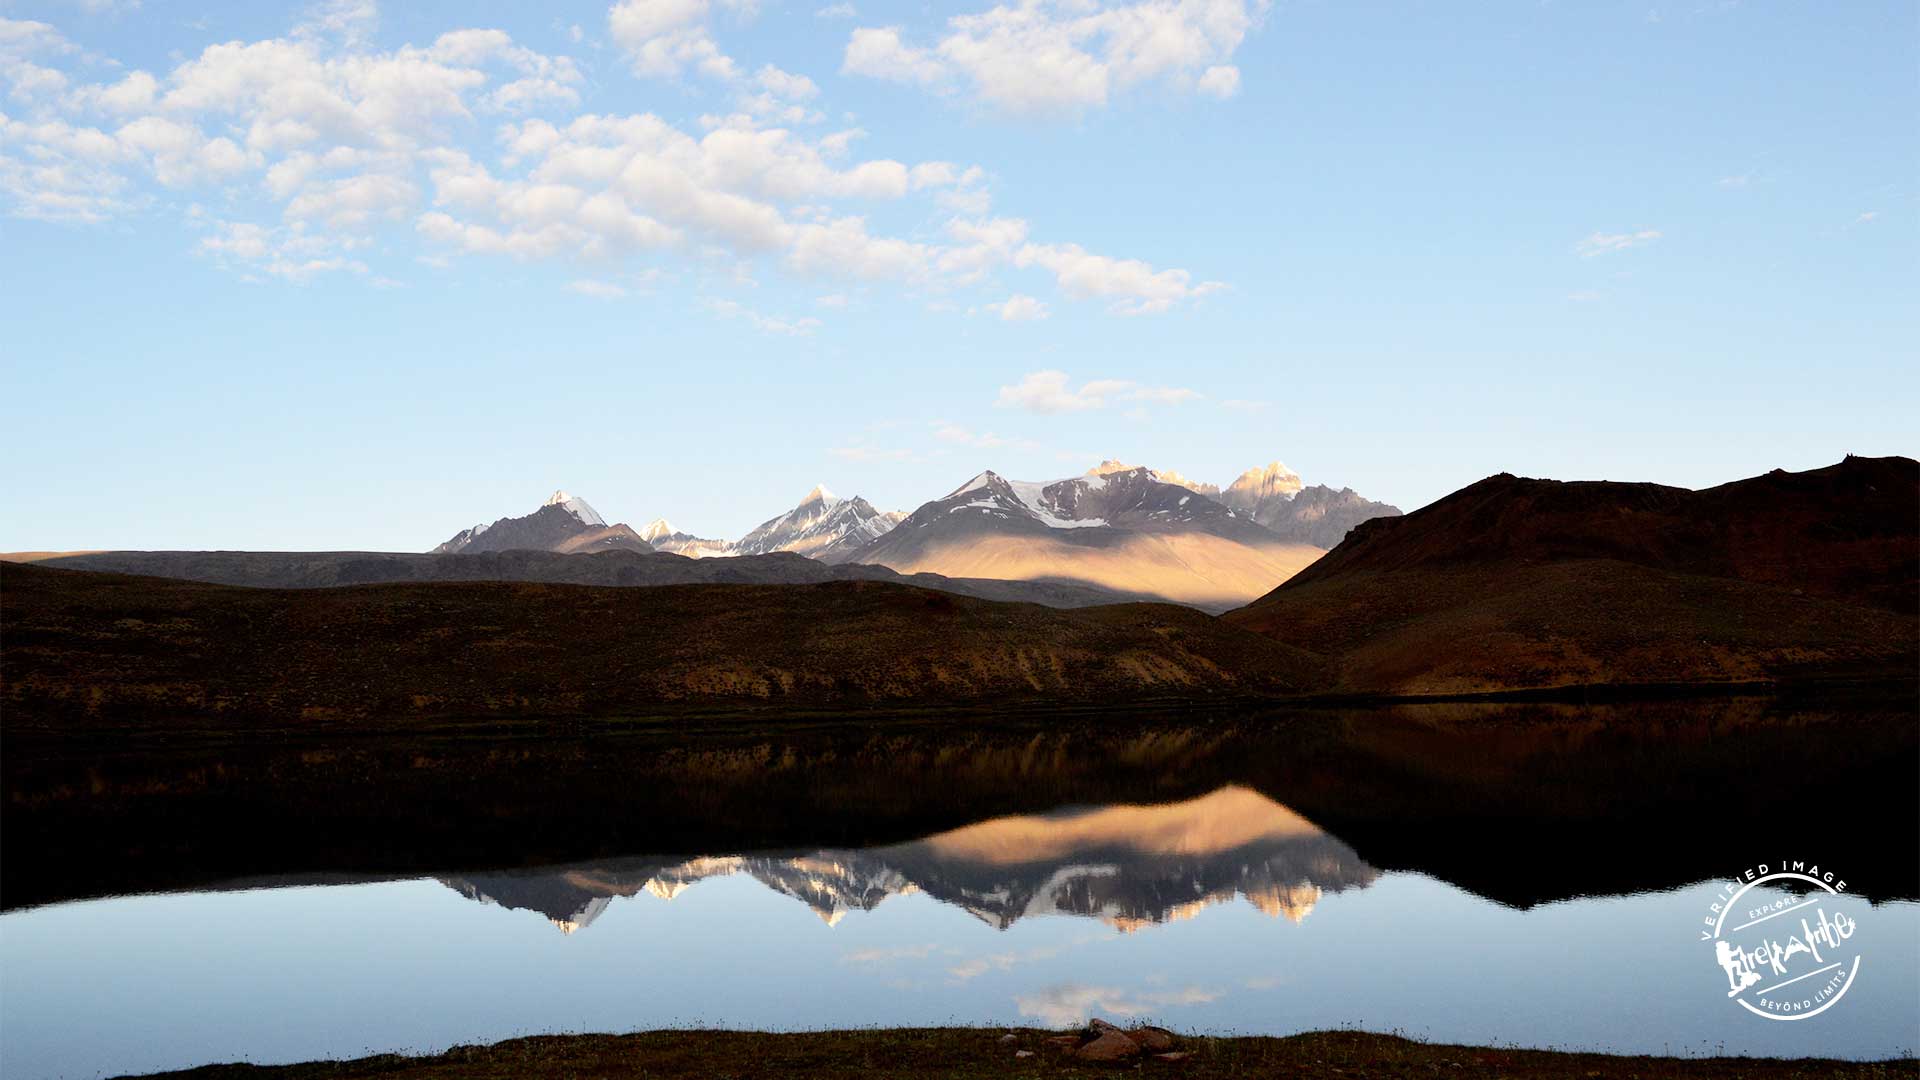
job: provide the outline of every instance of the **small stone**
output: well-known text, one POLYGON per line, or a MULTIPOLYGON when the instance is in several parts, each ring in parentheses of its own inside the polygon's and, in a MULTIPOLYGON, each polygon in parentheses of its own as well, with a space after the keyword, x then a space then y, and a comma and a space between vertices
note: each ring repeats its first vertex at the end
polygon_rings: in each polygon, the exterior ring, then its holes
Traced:
POLYGON ((1087 1030, 1090 1035, 1098 1035, 1105 1032, 1124 1032, 1121 1028, 1106 1021, 1094 1017, 1089 1022, 1087 1030))
POLYGON ((1141 1051, 1139 1046, 1123 1032, 1116 1030, 1107 1030, 1075 1051, 1078 1058, 1089 1061, 1116 1061, 1139 1055, 1141 1051))
POLYGON ((999 1040, 1002 1044, 1010 1043, 1014 1043, 1018 1041, 1018 1036, 1012 1033, 1006 1033, 999 1040))
POLYGON ((1026 1058, 1034 1056, 1034 1051, 1022 1049, 1015 1052, 1015 1058, 1026 1058))
POLYGON ((1187 1060, 1192 1056, 1190 1052, 1182 1051, 1174 1051, 1154 1054, 1154 1057, 1158 1060, 1171 1063, 1183 1062, 1187 1060))
POLYGON ((1147 1052, 1162 1052, 1172 1050, 1175 1041, 1172 1033, 1163 1028, 1143 1026, 1127 1033, 1132 1040, 1147 1052))

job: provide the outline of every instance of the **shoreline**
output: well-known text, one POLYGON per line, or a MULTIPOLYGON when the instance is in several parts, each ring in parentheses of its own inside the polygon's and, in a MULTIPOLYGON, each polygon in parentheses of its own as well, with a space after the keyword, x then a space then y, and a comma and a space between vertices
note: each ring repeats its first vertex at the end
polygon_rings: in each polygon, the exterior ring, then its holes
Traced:
POLYGON ((290 739, 445 737, 538 737, 561 730, 580 735, 652 735, 732 737, 806 732, 883 720, 903 731, 958 727, 966 721, 1020 725, 1043 720, 1070 721, 1115 715, 1176 721, 1243 720, 1250 716, 1453 705, 1580 706, 1749 699, 1818 706, 1859 703, 1879 707, 1909 707, 1920 687, 1920 678, 1834 676, 1771 681, 1598 683, 1428 695, 1326 694, 1285 696, 1225 695, 1200 698, 1137 696, 1118 702, 1064 698, 1011 699, 1006 701, 856 701, 837 705, 766 703, 685 703, 631 710, 419 717, 402 724, 333 722, 291 724, 247 723, 252 717, 216 716, 190 726, 155 728, 143 712, 119 721, 75 723, 70 715, 21 720, 16 704, 0 738, 24 751, 101 741, 132 749, 148 742, 173 746, 231 741, 267 745, 290 739))
POLYGON ((237 1077, 307 1080, 380 1076, 396 1078, 497 1078, 550 1075, 643 1076, 654 1078, 729 1076, 938 1076, 955 1078, 1112 1075, 1117 1070, 1193 1078, 1259 1075, 1335 1075, 1362 1080, 1441 1075, 1496 1075, 1521 1078, 1670 1077, 1685 1078, 1920 1077, 1920 1059, 1912 1056, 1865 1061, 1739 1057, 1673 1057, 1473 1046, 1423 1042, 1395 1035, 1348 1030, 1313 1032, 1289 1036, 1175 1036, 1178 1060, 1162 1060, 1145 1053, 1116 1063, 1077 1060, 1055 1043, 1060 1031, 1026 1028, 879 1028, 776 1033, 691 1029, 660 1030, 621 1035, 541 1035, 455 1048, 425 1057, 388 1054, 343 1061, 317 1061, 275 1066, 225 1064, 147 1075, 215 1080, 237 1077))

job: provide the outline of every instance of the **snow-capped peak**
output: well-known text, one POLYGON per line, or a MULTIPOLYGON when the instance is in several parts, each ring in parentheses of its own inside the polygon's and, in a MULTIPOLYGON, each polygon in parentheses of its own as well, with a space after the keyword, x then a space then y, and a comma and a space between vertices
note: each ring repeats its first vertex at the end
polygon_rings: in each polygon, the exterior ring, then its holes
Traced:
POLYGON ((791 510, 761 524, 733 545, 731 551, 735 555, 756 555, 782 551, 798 553, 831 562, 890 530, 907 516, 899 513, 881 513, 860 496, 841 498, 820 484, 811 490, 803 500, 791 510))
POLYGON ((1227 490, 1239 497, 1255 499, 1277 496, 1290 498, 1304 487, 1300 476, 1277 460, 1264 467, 1250 469, 1242 473, 1227 490))
MULTIPOLYGON (((1174 470, 1148 468, 1147 472, 1155 480, 1209 495, 1217 495, 1220 490, 1217 485, 1191 480, 1174 470)), ((1116 459, 1106 459, 1087 471, 1087 475, 1093 477, 1103 477, 1114 474, 1133 471, 1142 467, 1126 464, 1116 459)))
POLYGON ((952 491, 945 498, 950 499, 967 492, 988 486, 995 481, 1001 479, 994 471, 987 470, 975 476, 952 491))
POLYGON ((559 506, 585 524, 593 526, 605 527, 606 522, 585 500, 572 496, 564 490, 558 490, 545 502, 544 506, 559 506))
POLYGON ((676 531, 668 519, 659 518, 645 526, 640 532, 641 538, 650 543, 665 537, 671 536, 676 531))

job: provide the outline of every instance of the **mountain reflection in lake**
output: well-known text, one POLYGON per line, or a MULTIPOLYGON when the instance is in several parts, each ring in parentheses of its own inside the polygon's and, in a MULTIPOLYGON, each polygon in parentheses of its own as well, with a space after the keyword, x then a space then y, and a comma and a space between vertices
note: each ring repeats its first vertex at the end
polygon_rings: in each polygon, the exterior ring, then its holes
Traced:
POLYGON ((1243 897, 1257 910, 1299 923, 1323 893, 1367 886, 1379 876, 1352 849, 1288 809, 1251 790, 1230 786, 1196 799, 1168 805, 1077 808, 1044 815, 999 818, 904 844, 866 850, 832 850, 785 856, 708 856, 674 862, 637 859, 519 873, 473 875, 439 880, 472 899, 542 913, 564 932, 573 933, 597 919, 612 899, 646 893, 667 901, 707 879, 742 874, 807 905, 831 927, 852 911, 870 911, 887 898, 916 892, 959 908, 1003 931, 1022 918, 1054 914, 1088 916, 1124 932, 1191 917, 1207 907, 1243 897))
POLYGON ((1920 1049, 1920 905, 1915 905, 1916 731, 1911 710, 1837 712, 1744 701, 1602 707, 1447 707, 1260 718, 979 724, 916 731, 879 725, 696 742, 686 736, 341 742, 249 751, 209 748, 122 755, 7 753, 5 914, 0 914, 0 1049, 8 1077, 94 1076, 242 1060, 266 1063, 441 1048, 535 1033, 698 1025, 769 1029, 909 1025, 1069 1025, 1095 1015, 1202 1031, 1281 1034, 1351 1025, 1442 1041, 1624 1051, 1881 1058, 1920 1049), (1839 1006, 1802 1024, 1762 1021, 1727 1002, 1727 978, 1697 936, 1724 874, 1791 851, 1844 867, 1855 895, 1831 904, 1858 921, 1859 980, 1839 1006))

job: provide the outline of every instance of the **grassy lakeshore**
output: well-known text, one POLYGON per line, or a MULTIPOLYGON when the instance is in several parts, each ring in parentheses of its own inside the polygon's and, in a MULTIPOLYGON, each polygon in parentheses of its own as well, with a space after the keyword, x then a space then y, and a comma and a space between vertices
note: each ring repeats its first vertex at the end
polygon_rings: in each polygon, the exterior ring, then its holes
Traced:
POLYGON ((319 1062, 276 1067, 220 1064, 165 1076, 208 1078, 501 1078, 536 1076, 691 1077, 817 1076, 993 1078, 1101 1076, 1123 1071, 1193 1078, 1261 1076, 1329 1076, 1373 1078, 1492 1075, 1531 1078, 1920 1077, 1920 1061, 1912 1058, 1878 1062, 1738 1058, 1673 1058, 1482 1048, 1422 1043, 1394 1036, 1350 1031, 1311 1033, 1289 1037, 1182 1037, 1177 1047, 1191 1056, 1176 1063, 1145 1057, 1108 1065, 1076 1061, 1045 1042, 1055 1031, 1002 1029, 873 1029, 779 1034, 717 1031, 659 1031, 625 1035, 542 1036, 456 1049, 430 1057, 379 1056, 344 1062, 319 1062))

